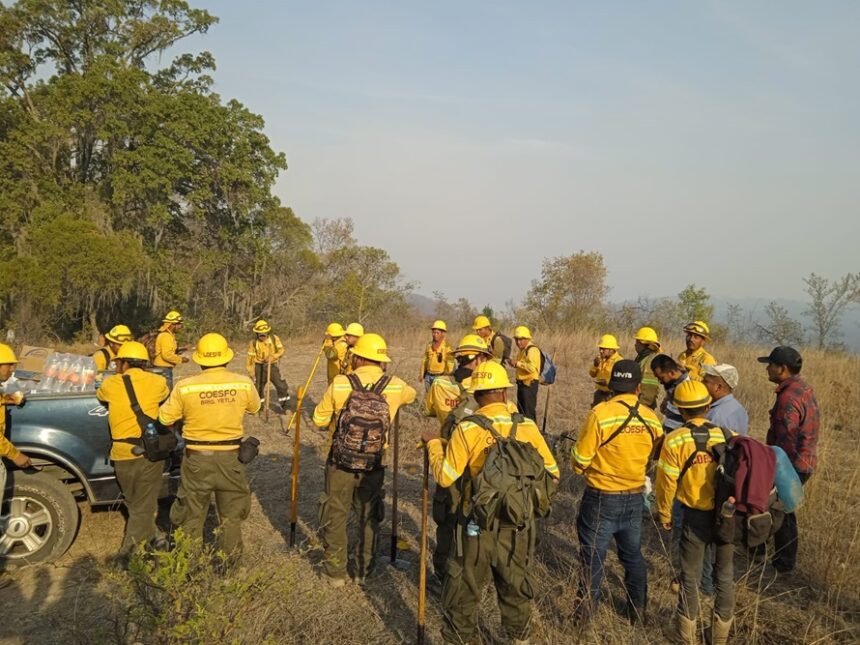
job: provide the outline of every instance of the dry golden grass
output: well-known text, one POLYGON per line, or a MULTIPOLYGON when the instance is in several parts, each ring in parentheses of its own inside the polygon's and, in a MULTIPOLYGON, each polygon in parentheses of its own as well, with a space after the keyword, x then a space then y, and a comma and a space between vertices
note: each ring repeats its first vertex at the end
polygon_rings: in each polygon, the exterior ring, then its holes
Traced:
MULTIPOLYGON (((403 412, 399 533, 414 547, 400 555, 414 564, 405 573, 387 565, 390 525, 390 505, 380 546, 380 574, 364 588, 329 589, 316 575, 322 552, 316 536, 316 513, 326 447, 325 436, 308 426, 308 414, 326 386, 322 364, 308 391, 301 428, 298 549, 288 548, 292 437, 281 432, 289 417, 251 418, 247 431, 262 439, 262 453, 248 469, 255 501, 244 529, 247 570, 269 572, 280 581, 255 602, 252 615, 235 642, 366 643, 413 642, 417 607, 417 549, 420 520, 420 451, 415 445, 421 430, 437 423, 422 416, 420 403, 403 412), (289 580, 289 594, 282 585, 289 580)), ((857 357, 806 351, 804 376, 815 388, 822 413, 819 468, 806 487, 806 503, 799 513, 801 536, 798 568, 792 575, 775 577, 771 568, 758 565, 738 571, 737 618, 733 638, 738 643, 823 643, 856 642, 860 639, 860 519, 857 470, 860 436, 853 423, 860 418, 860 363, 857 357)), ((620 569, 614 554, 609 557, 604 606, 590 628, 580 633, 570 623, 578 577, 575 518, 583 484, 564 461, 563 480, 552 517, 544 523, 538 550, 534 643, 662 643, 661 628, 673 614, 676 598, 669 589, 671 567, 655 526, 646 524, 643 540, 649 568, 649 617, 644 627, 631 628, 617 611, 623 604, 620 569)), ((14 590, 0 590, 8 619, 0 637, 5 642, 107 642, 115 639, 105 620, 108 591, 96 567, 118 548, 123 524, 118 513, 88 513, 78 541, 58 567, 42 567, 14 574, 14 590)), ((541 390, 538 415, 543 417, 546 394, 550 391, 548 434, 576 433, 590 402, 591 388, 586 369, 595 352, 596 333, 535 338, 555 358, 560 367, 558 384, 541 390)), ((737 396, 749 409, 753 436, 763 438, 774 391, 755 358, 766 349, 714 345, 711 350, 719 360, 737 365, 742 377, 737 396)), ((387 339, 395 361, 389 370, 415 385, 421 351, 429 332, 394 334, 387 339)), ((316 340, 283 337, 289 349, 282 368, 293 390, 304 381, 319 348, 316 340)), ((478 638, 485 643, 503 643, 492 588, 486 589, 478 638)), ((439 642, 440 610, 437 599, 428 597, 428 642, 439 642)), ((666 347, 674 354, 683 349, 680 339, 666 347)), ((631 357, 632 338, 618 338, 631 357)), ((386 501, 391 501, 391 473, 389 468, 386 501)))

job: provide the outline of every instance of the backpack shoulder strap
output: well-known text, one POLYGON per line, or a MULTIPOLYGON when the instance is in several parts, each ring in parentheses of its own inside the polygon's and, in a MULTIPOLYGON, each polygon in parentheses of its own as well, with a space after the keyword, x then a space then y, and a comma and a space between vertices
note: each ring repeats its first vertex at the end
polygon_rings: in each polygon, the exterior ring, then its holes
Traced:
POLYGON ((392 377, 388 375, 383 375, 376 383, 371 390, 374 393, 378 395, 382 395, 385 389, 389 384, 392 379, 392 377))
POLYGON ((346 375, 347 378, 353 390, 363 390, 364 387, 357 375, 352 373, 346 375))
POLYGON ((622 401, 617 401, 627 408, 629 412, 627 418, 615 429, 611 435, 597 447, 601 448, 609 443, 622 433, 634 418, 638 418, 649 431, 653 444, 654 438, 649 427, 639 413, 639 402, 632 406, 622 401))
POLYGON ((464 417, 460 422, 468 421, 476 424, 491 433, 496 441, 502 440, 504 439, 498 432, 488 418, 482 415, 476 414, 464 417))
POLYGON ((139 416, 143 413, 132 384, 130 376, 126 374, 122 374, 122 379, 126 392, 131 404, 131 408, 134 413, 139 416))
POLYGON ((692 466, 697 454, 701 452, 708 453, 707 445, 710 437, 710 429, 717 427, 709 422, 705 422, 700 426, 692 426, 685 423, 682 427, 689 429, 692 437, 695 443, 695 449, 685 462, 678 476, 678 482, 681 481, 686 473, 692 466), (705 434, 702 433, 701 430, 705 430, 705 434))
POLYGON ((520 413, 513 413, 511 419, 512 417, 512 425, 511 430, 508 436, 509 440, 516 440, 516 434, 519 424, 525 420, 525 416, 520 413))

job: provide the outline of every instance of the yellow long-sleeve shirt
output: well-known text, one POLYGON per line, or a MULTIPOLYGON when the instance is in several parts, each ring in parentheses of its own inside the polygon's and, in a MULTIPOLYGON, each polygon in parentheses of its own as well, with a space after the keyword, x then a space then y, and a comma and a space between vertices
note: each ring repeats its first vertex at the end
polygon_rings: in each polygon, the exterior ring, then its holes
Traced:
POLYGON ((6 415, 5 404, 0 400, 0 456, 11 460, 15 459, 20 455, 20 451, 6 438, 6 415))
MULTIPOLYGON (((254 384, 247 376, 230 372, 224 367, 208 368, 197 375, 180 380, 174 387, 168 399, 159 409, 159 421, 168 426, 184 418, 183 433, 184 439, 196 441, 219 441, 242 438, 244 430, 243 425, 245 413, 255 414, 260 409, 261 401, 254 384)), ((200 449, 225 450, 235 449, 236 445, 202 445, 200 449)))
POLYGON ((637 394, 619 394, 589 411, 572 452, 572 464, 575 471, 584 475, 587 483, 590 487, 606 491, 627 491, 644 485, 647 466, 656 442, 663 433, 661 422, 652 410, 641 404, 637 411, 642 420, 634 416, 622 431, 608 443, 602 445, 624 422, 630 416, 630 410, 624 404, 635 406, 637 402, 637 394))
POLYGON ((454 409, 467 394, 460 384, 457 383, 452 375, 436 378, 433 382, 425 398, 424 412, 426 416, 435 417, 443 425, 448 414, 454 409))
POLYGON ((601 359, 597 366, 592 365, 589 369, 589 374, 593 380, 597 390, 604 392, 610 392, 608 385, 614 364, 618 361, 624 358, 617 350, 609 358, 601 359))
MULTIPOLYGON (((335 430, 338 414, 343 408, 352 390, 349 380, 345 375, 338 375, 327 388, 320 401, 314 410, 313 417, 313 422, 317 427, 324 428, 328 427, 330 434, 335 430)), ((383 396, 389 404, 390 417, 393 422, 399 408, 415 401, 416 397, 416 391, 401 379, 393 376, 383 392, 383 396)), ((369 387, 376 383, 385 374, 380 367, 373 365, 365 365, 355 370, 355 374, 364 387, 369 387)))
MULTIPOLYGON (((495 442, 491 433, 475 423, 465 420, 459 423, 454 430, 450 439, 444 447, 441 439, 432 439, 427 445, 430 469, 437 483, 443 487, 448 487, 458 480, 468 466, 472 478, 480 472, 486 459, 488 447, 495 442)), ((559 468, 549 448, 534 422, 529 419, 525 419, 517 425, 516 437, 518 441, 531 443, 542 456, 546 470, 554 478, 559 478, 559 468)), ((511 414, 504 403, 494 403, 480 408, 476 413, 489 419, 498 433, 503 437, 509 436, 513 424, 511 414)))
POLYGON ((157 336, 155 344, 155 354, 152 360, 154 366, 171 368, 183 363, 182 358, 177 352, 178 345, 174 333, 168 329, 162 328, 157 336))
POLYGON ((109 345, 107 345, 94 352, 91 356, 95 363, 97 371, 106 371, 113 368, 110 364, 115 360, 116 356, 109 345))
POLYGON ((678 357, 679 363, 683 365, 689 373, 691 379, 698 381, 702 381, 704 376, 703 365, 715 365, 717 362, 715 358, 702 347, 700 348, 694 352, 690 353, 686 350, 680 353, 678 357))
POLYGON ((449 374, 453 372, 455 364, 455 360, 453 354, 453 349, 447 341, 443 340, 436 348, 432 342, 427 345, 424 352, 421 365, 421 379, 425 374, 438 375, 449 374))
POLYGON ((324 344, 324 351, 327 361, 327 379, 329 384, 333 381, 334 377, 341 373, 341 367, 346 355, 349 346, 345 340, 341 337, 336 339, 327 339, 324 344))
POLYGON ((261 341, 257 339, 251 340, 248 346, 247 369, 249 374, 253 378, 256 364, 264 364, 268 362, 275 362, 284 355, 285 351, 281 340, 277 335, 271 334, 266 341, 261 341))
MULTIPOLYGON (((140 438, 142 433, 137 417, 131 407, 131 403, 124 385, 122 375, 116 374, 106 377, 96 393, 97 398, 107 405, 110 430, 112 439, 140 438)), ((149 373, 137 368, 131 368, 125 372, 130 378, 137 399, 143 412, 154 419, 159 415, 159 405, 169 397, 170 393, 166 379, 160 375, 149 373)), ((133 444, 115 441, 111 446, 110 458, 115 461, 120 461, 140 458, 144 456, 132 454, 133 444)))
POLYGON ((539 348, 531 343, 524 349, 519 351, 516 361, 516 365, 515 376, 517 381, 521 381, 525 385, 529 385, 540 377, 541 355, 539 348))
MULTIPOLYGON (((665 524, 671 522, 671 510, 673 501, 676 497, 680 503, 690 508, 707 511, 714 509, 714 484, 716 465, 710 453, 698 453, 679 485, 678 479, 681 471, 687 460, 696 450, 695 441, 689 428, 683 426, 666 435, 658 462, 656 474, 656 487, 657 509, 660 521, 665 524)), ((722 428, 714 428, 709 431, 708 449, 717 444, 726 442, 722 428)), ((693 426, 702 426, 707 420, 703 418, 695 418, 687 423, 693 426)), ((737 434, 730 431, 730 435, 737 434)))

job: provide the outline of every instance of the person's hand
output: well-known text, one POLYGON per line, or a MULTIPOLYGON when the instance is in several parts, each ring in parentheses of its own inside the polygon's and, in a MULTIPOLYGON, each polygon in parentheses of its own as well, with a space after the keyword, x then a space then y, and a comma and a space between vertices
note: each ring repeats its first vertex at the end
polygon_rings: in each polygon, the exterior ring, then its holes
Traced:
POLYGON ((661 527, 666 531, 668 532, 672 531, 673 527, 673 523, 671 521, 667 523, 661 523, 661 527))
POLYGON ((508 359, 508 365, 512 368, 516 369, 517 367, 517 363, 516 361, 512 359, 508 359))
POLYGON ((29 456, 23 453, 19 453, 13 460, 14 464, 22 469, 28 468, 32 466, 32 462, 29 456))
POLYGON ((593 363, 594 367, 598 367, 600 363, 600 359, 599 357, 595 357, 593 361, 593 363))
POLYGON ((429 443, 432 440, 440 438, 437 433, 431 429, 425 429, 421 435, 421 441, 425 444, 429 443))

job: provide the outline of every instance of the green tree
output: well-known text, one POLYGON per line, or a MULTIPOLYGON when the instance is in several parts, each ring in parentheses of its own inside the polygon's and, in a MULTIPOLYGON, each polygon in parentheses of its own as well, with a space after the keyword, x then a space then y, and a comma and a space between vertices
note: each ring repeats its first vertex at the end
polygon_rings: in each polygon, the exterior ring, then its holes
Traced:
POLYGON ((678 295, 678 303, 684 316, 686 322, 700 320, 711 323, 713 316, 714 308, 710 301, 710 296, 704 288, 697 288, 695 284, 690 284, 683 289, 678 295))

